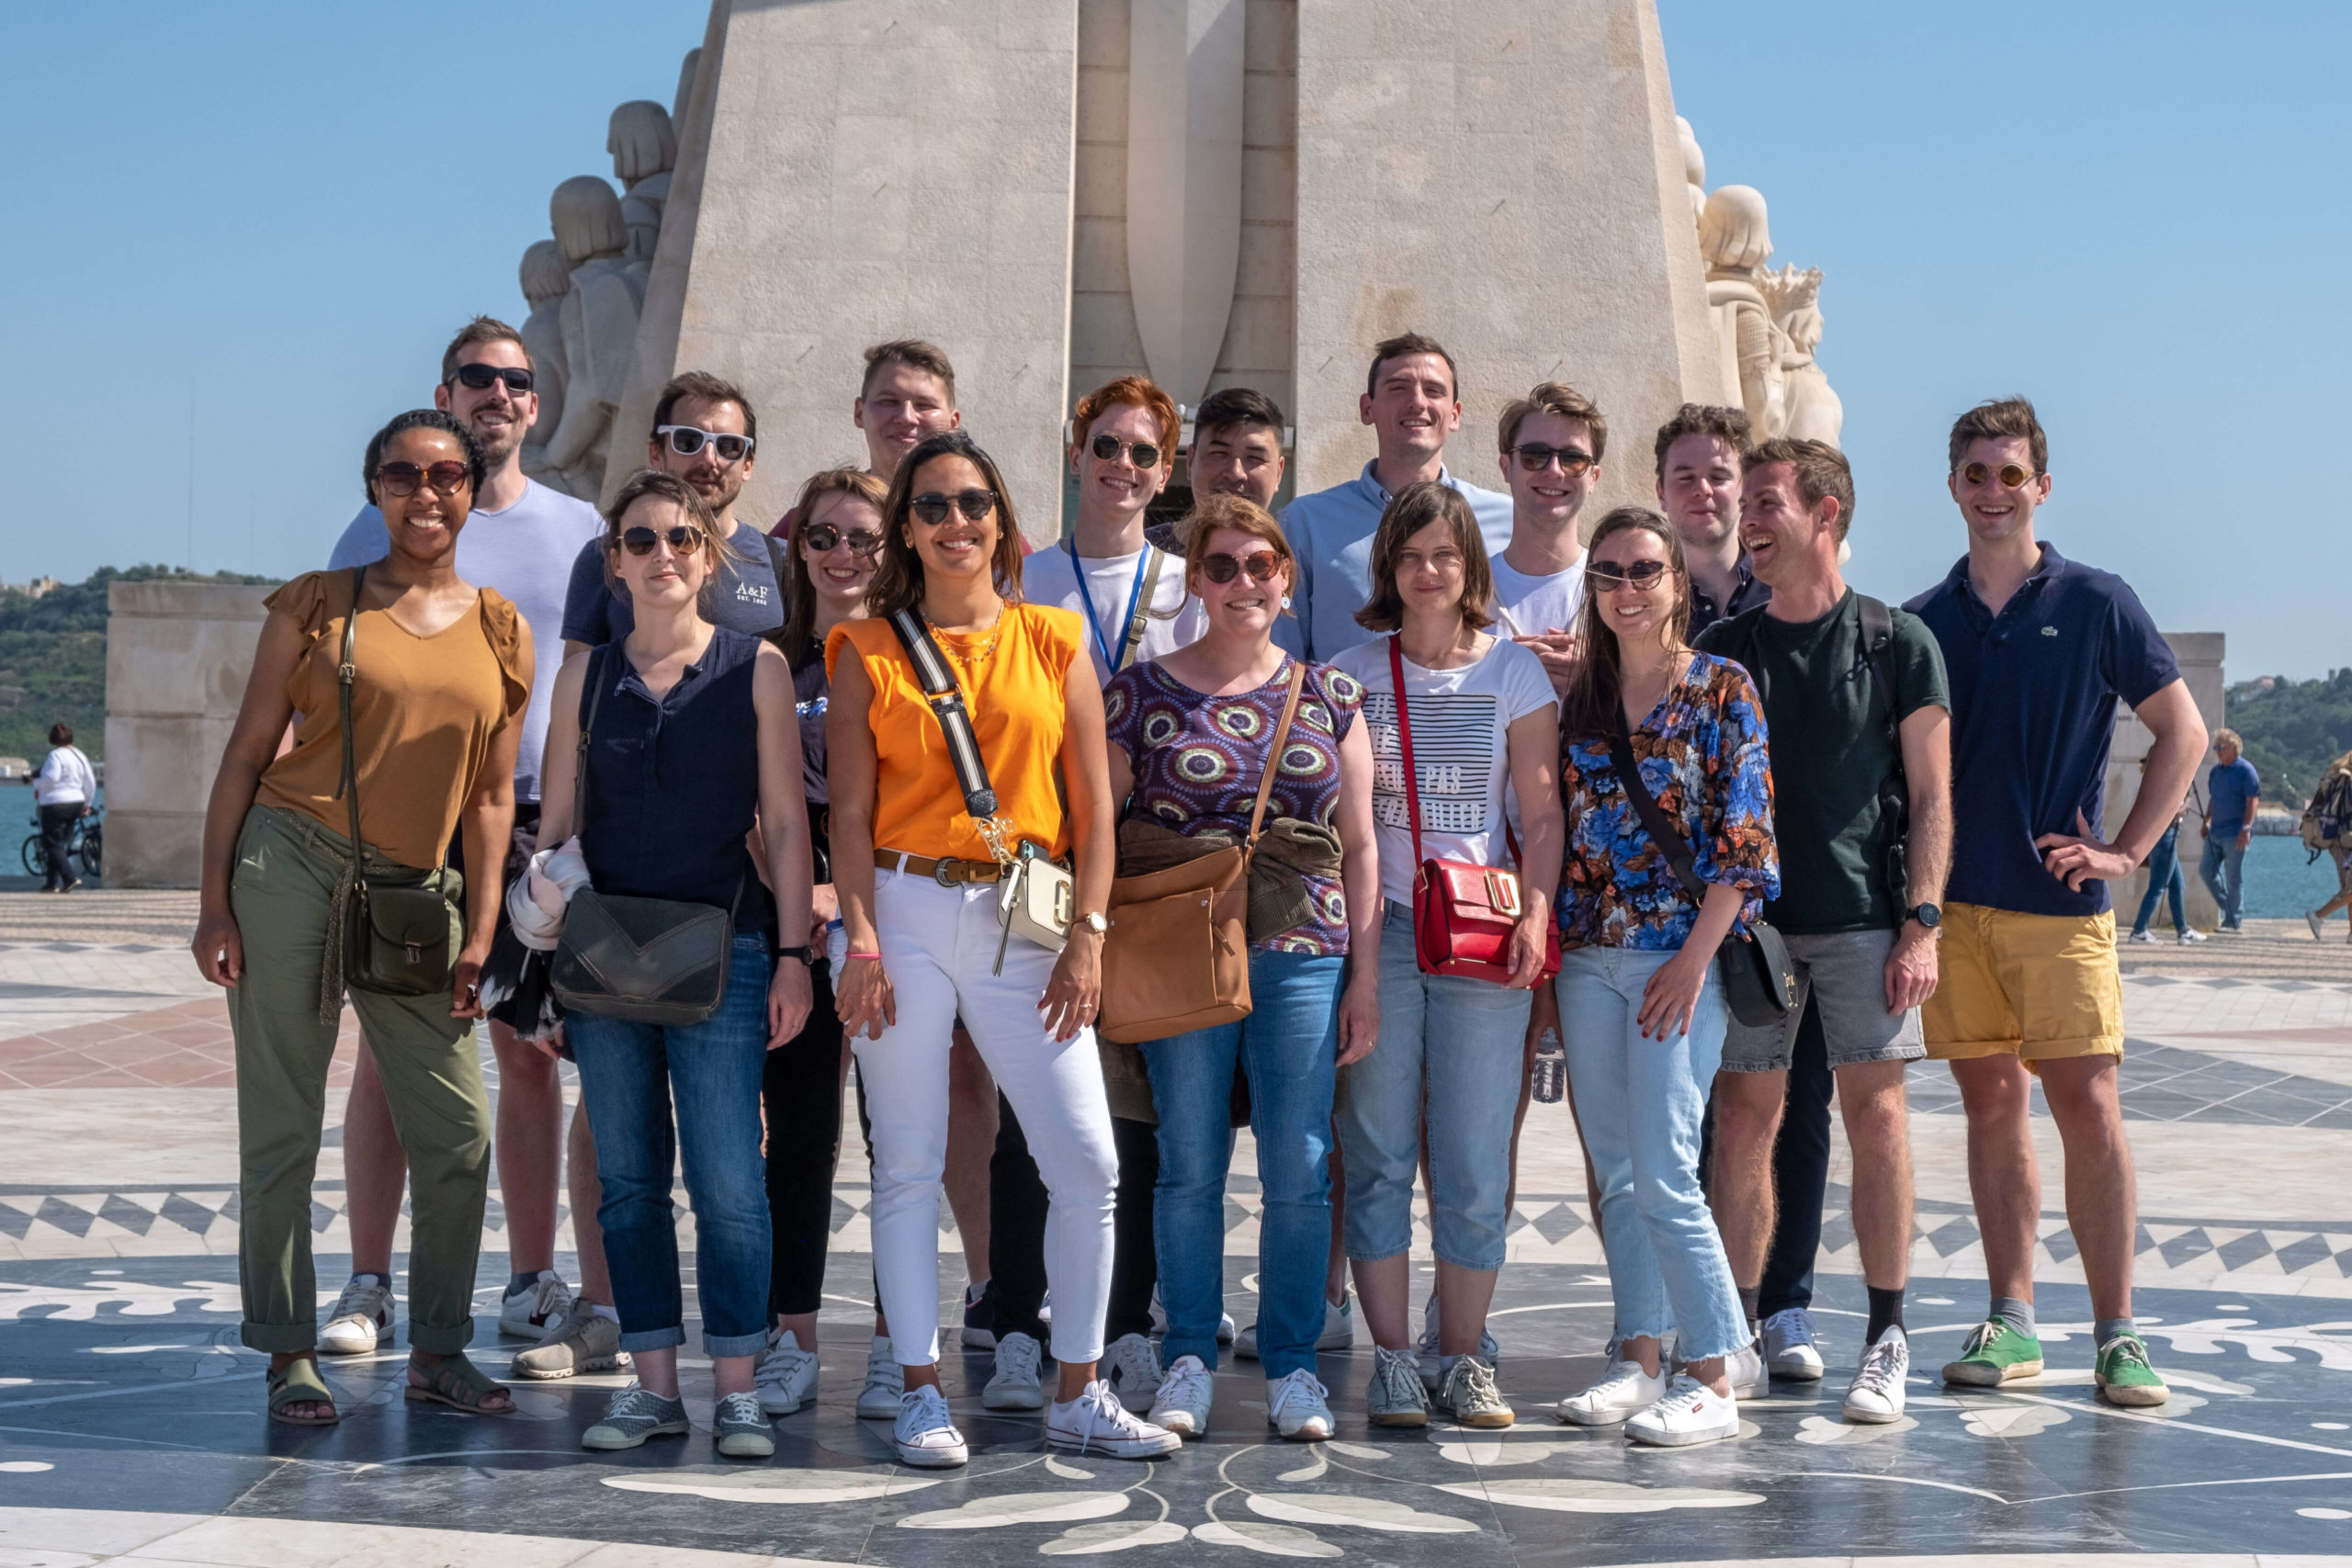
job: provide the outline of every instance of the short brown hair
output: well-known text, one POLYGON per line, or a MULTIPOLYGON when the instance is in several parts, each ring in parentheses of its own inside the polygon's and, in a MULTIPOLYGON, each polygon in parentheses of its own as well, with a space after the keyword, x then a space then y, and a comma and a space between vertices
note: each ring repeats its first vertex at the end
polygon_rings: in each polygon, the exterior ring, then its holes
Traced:
POLYGON ((462 327, 446 349, 442 359, 441 382, 446 385, 456 377, 459 365, 459 355, 469 347, 491 342, 510 342, 521 350, 528 367, 536 373, 536 361, 517 329, 500 320, 485 315, 478 315, 462 327))
POLYGON ((1662 485, 1668 454, 1674 443, 1686 435, 1702 434, 1718 437, 1731 445, 1736 453, 1744 454, 1752 441, 1752 424, 1745 412, 1733 407, 1685 403, 1657 432, 1654 445, 1656 477, 1662 485))
POLYGON ((843 467, 820 470, 806 480, 792 509, 786 552, 789 580, 783 587, 786 607, 783 640, 788 657, 794 656, 802 638, 809 634, 816 619, 815 589, 799 548, 804 531, 812 520, 819 502, 833 494, 852 494, 866 501, 879 512, 887 505, 889 489, 884 480, 862 469, 843 467))
POLYGON ((1433 355, 1443 360, 1448 368, 1454 398, 1459 400, 1461 391, 1458 369, 1447 350, 1434 339, 1418 333, 1407 333, 1382 341, 1375 344, 1373 361, 1367 374, 1366 397, 1376 395, 1379 374, 1384 364, 1391 359, 1416 355, 1433 355))
POLYGON ((908 536, 916 475, 926 463, 946 457, 963 457, 980 470, 987 488, 995 495, 999 535, 992 559, 992 582, 999 595, 1009 603, 1021 601, 1023 542, 1016 516, 1000 468, 991 457, 962 430, 949 430, 928 435, 905 455, 891 481, 884 504, 884 546, 866 595, 869 612, 880 619, 920 604, 924 588, 923 567, 908 536))
POLYGON ((1072 451, 1083 446, 1091 425, 1115 406, 1133 406, 1150 413, 1160 433, 1161 467, 1172 466, 1175 446, 1181 438, 1182 421, 1173 400, 1148 378, 1131 375, 1118 378, 1080 397, 1072 414, 1072 451))
POLYGON ((1536 386, 1523 398, 1514 400, 1505 408, 1498 423, 1498 450, 1508 454, 1514 447, 1521 424, 1529 417, 1541 412, 1586 423, 1595 462, 1604 457, 1607 440, 1607 421, 1589 398, 1564 384, 1548 381, 1536 386))
POLYGON ((700 612, 706 620, 711 619, 714 597, 726 557, 741 558, 729 540, 720 536, 714 516, 697 491, 674 475, 650 468, 639 468, 627 478, 609 506, 604 509, 605 532, 601 543, 605 558, 605 581, 610 591, 621 592, 615 560, 620 549, 625 518, 633 503, 649 497, 673 502, 702 532, 711 550, 707 578, 698 596, 700 612))
POLYGON ((1839 508, 1835 529, 1838 540, 1844 541, 1856 506, 1849 463, 1840 450, 1822 441, 1782 437, 1763 442, 1742 456, 1743 475, 1784 463, 1792 468, 1803 505, 1810 509, 1826 497, 1837 499, 1839 508))
POLYGON ((756 445, 756 414, 746 395, 736 384, 706 371, 686 371, 673 378, 662 387, 654 407, 649 439, 659 442, 659 427, 672 423, 676 404, 689 398, 707 402, 730 401, 743 412, 746 436, 756 445))
POLYGON ((1463 592, 1458 607, 1464 624, 1474 632, 1495 624, 1486 608, 1495 597, 1491 569, 1474 511, 1459 491, 1443 482, 1423 480, 1408 486, 1390 500, 1376 527, 1370 552, 1368 601, 1353 615, 1358 624, 1374 632, 1396 632, 1403 622, 1403 601, 1396 585, 1397 558, 1407 541, 1431 524, 1445 524, 1464 561, 1463 592))
POLYGON ((930 374, 943 381, 951 407, 956 400, 956 378, 952 364, 944 351, 928 341, 916 338, 905 338, 873 344, 864 351, 865 368, 861 382, 861 398, 867 393, 877 372, 890 366, 903 366, 930 374))
POLYGON ((1210 536, 1221 529, 1241 532, 1265 543, 1272 548, 1294 589, 1297 579, 1295 556, 1280 523, 1273 515, 1247 498, 1221 493, 1197 494, 1193 509, 1177 525, 1178 535, 1185 541, 1185 569, 1188 584, 1206 558, 1210 536))
POLYGON ((2021 396, 1984 401, 1961 415, 1951 428, 1949 442, 1950 468, 1957 471, 1970 445, 1976 440, 2013 438, 2028 440, 2032 466, 2036 477, 2047 471, 2048 446, 2045 433, 2030 400, 2021 396))

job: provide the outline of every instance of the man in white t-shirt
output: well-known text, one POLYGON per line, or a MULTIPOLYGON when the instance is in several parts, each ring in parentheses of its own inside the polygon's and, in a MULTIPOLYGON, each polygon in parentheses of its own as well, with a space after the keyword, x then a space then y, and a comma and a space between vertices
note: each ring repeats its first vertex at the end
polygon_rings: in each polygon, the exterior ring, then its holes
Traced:
POLYGON ((1576 520, 1600 479, 1607 435, 1606 420, 1588 398, 1563 384, 1546 381, 1507 406, 1498 423, 1499 467, 1514 503, 1510 542, 1491 562, 1498 631, 1527 646, 1541 659, 1556 694, 1565 694, 1575 660, 1575 628, 1583 593, 1585 550, 1576 520))
MULTIPOLYGON (((522 441, 538 415, 534 363, 516 329, 485 315, 467 323, 446 350, 433 403, 465 423, 484 448, 488 472, 459 540, 456 566, 464 581, 493 589, 513 603, 531 630, 536 672, 516 763, 514 848, 503 868, 469 867, 471 875, 515 874, 536 838, 549 699, 562 662, 562 615, 571 562, 603 527, 594 507, 526 478, 519 464, 522 441)), ((498 1314, 502 1333, 532 1339, 559 1337, 595 1302, 611 1311, 594 1202, 572 1205, 585 1302, 578 1303, 553 1267, 558 1191, 565 1141, 561 1086, 557 1062, 494 1021, 489 1030, 500 1070, 495 1148, 512 1273, 498 1314)), ((322 1330, 320 1348, 330 1353, 368 1353, 390 1340, 393 1314, 390 1254, 406 1174, 406 1159, 369 1052, 361 1051, 346 1111, 344 1147, 354 1272, 322 1330)), ((388 536, 379 509, 368 504, 347 525, 328 560, 331 570, 373 562, 388 555, 388 536)), ((604 1354, 582 1357, 571 1371, 622 1366, 616 1318, 601 1324, 604 1354)), ((575 1166, 585 1145, 585 1123, 574 1115, 575 1166)), ((585 1180, 595 1190, 592 1155, 585 1180)))

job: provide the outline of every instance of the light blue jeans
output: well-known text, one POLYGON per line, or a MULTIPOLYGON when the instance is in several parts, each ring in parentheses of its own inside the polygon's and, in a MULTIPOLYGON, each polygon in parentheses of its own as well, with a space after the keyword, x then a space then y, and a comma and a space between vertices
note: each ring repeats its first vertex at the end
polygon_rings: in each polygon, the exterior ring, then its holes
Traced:
POLYGON ((1249 956, 1253 1011, 1242 1021, 1142 1044, 1159 1121, 1159 1172, 1155 1190, 1154 1236, 1168 1326, 1160 1353, 1164 1364, 1191 1354, 1214 1371, 1224 1295, 1225 1189, 1234 1145, 1229 1109, 1237 1061, 1247 1075, 1261 1184, 1259 1350, 1269 1381, 1316 1364, 1315 1342, 1323 1327, 1330 1223, 1329 1177, 1339 1000, 1345 958, 1255 950, 1249 956))
POLYGON ((2246 850, 2238 846, 2234 830, 2222 829, 2217 823, 2217 834, 2205 840, 2199 867, 2200 879, 2220 907, 2222 925, 2226 929, 2235 929, 2241 921, 2243 898, 2243 863, 2246 850))
POLYGON ((1372 1054, 1340 1071, 1335 1117, 1346 1168, 1345 1245, 1350 1258, 1369 1262, 1406 1253, 1410 1245, 1410 1201, 1426 1119, 1430 1171, 1433 1247, 1436 1258, 1459 1268, 1493 1272, 1504 1263, 1511 1132, 1524 1073, 1525 1037, 1533 994, 1480 979, 1422 974, 1416 959, 1411 910, 1391 900, 1386 906, 1380 953, 1378 1044, 1372 1054))
POLYGON ((1627 1339, 1679 1332, 1680 1354, 1690 1361, 1727 1355, 1750 1340, 1722 1242, 1698 1178, 1702 1120, 1722 1053, 1727 1019, 1718 976, 1712 963, 1688 1034, 1645 1040, 1638 1021, 1645 986, 1675 952, 1587 946, 1565 953, 1556 993, 1577 1116, 1601 1191, 1602 1229, 1618 1330, 1627 1339))

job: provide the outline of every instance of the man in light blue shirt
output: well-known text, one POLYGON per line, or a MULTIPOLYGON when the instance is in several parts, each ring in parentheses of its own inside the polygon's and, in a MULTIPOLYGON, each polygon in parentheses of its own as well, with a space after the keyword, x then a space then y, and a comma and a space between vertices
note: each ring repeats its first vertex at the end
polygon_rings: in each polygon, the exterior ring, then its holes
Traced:
POLYGON ((1360 421, 1375 431, 1379 455, 1352 480, 1294 500, 1281 519, 1299 567, 1290 617, 1277 623, 1275 639, 1292 652, 1321 663, 1374 636, 1354 621, 1354 615, 1369 596, 1369 559, 1373 535, 1391 497, 1412 483, 1431 480, 1448 485, 1468 499, 1490 556, 1499 556, 1510 540, 1514 505, 1509 495, 1476 487, 1452 476, 1442 462, 1446 439, 1462 425, 1458 382, 1452 356, 1436 340, 1409 333, 1378 343, 1360 406, 1360 421))

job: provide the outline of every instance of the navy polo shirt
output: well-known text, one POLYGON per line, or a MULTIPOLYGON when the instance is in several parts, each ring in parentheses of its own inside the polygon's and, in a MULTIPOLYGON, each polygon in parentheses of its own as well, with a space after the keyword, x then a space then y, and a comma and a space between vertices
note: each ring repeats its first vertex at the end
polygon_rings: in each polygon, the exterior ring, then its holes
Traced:
POLYGON ((2075 833, 2077 811, 2101 840, 2104 784, 2118 699, 2135 708, 2180 676, 2170 649, 2133 591, 2118 576, 2068 561, 2043 542, 2041 565, 1996 615, 1971 587, 1965 556, 1940 584, 1903 606, 1925 622, 1940 645, 1951 686, 1955 840, 1947 900, 2020 912, 2076 917, 2096 915, 2111 908, 2108 884, 2096 880, 2075 893, 2045 869, 2034 841, 2046 832, 2075 833))

